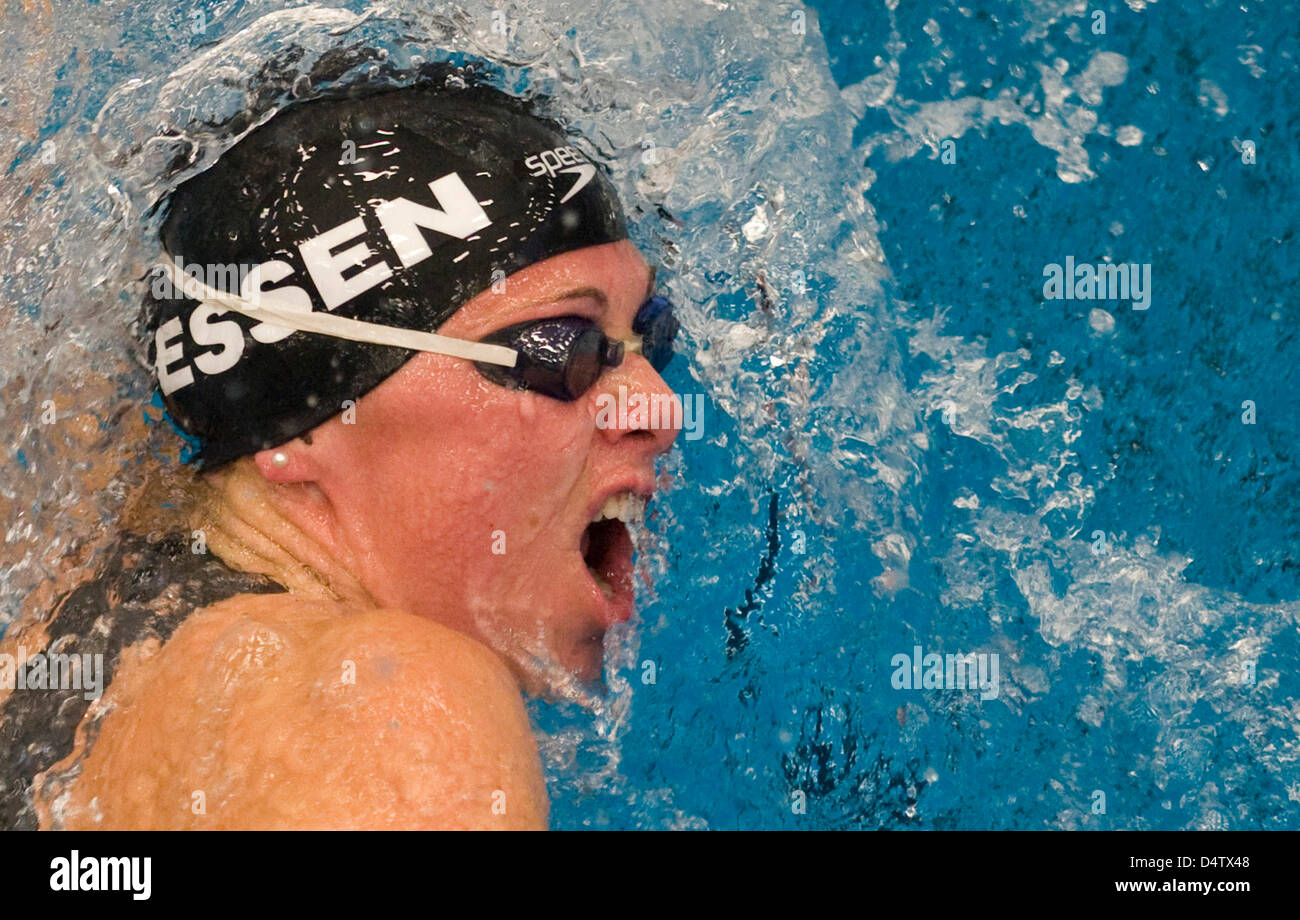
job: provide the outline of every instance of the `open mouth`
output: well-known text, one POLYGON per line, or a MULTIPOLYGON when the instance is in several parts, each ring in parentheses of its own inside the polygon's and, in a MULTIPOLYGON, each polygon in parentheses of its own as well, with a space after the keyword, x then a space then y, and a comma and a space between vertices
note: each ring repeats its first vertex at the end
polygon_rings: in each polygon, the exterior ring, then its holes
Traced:
POLYGON ((632 565, 633 545, 627 524, 640 522, 644 515, 645 499, 631 492, 622 492, 610 497, 593 517, 592 523, 583 531, 580 548, 588 572, 605 602, 607 626, 630 619, 633 610, 632 565))

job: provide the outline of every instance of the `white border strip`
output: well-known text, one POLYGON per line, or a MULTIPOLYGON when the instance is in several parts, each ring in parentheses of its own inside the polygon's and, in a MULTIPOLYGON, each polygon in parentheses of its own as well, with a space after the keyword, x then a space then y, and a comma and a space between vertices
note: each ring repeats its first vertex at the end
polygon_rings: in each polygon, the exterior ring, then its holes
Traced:
POLYGON ((272 305, 260 305, 240 297, 215 290, 181 270, 173 261, 158 263, 174 286, 191 299, 299 331, 315 333, 348 340, 436 353, 512 368, 517 364, 517 350, 503 346, 469 341, 422 331, 406 329, 352 319, 318 311, 303 312, 280 309, 272 305))

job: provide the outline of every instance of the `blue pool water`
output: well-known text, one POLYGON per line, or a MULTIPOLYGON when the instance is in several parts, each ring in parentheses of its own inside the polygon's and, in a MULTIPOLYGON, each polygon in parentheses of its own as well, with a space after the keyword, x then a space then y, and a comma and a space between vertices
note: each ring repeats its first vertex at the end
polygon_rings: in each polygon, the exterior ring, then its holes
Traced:
MULTIPOLYGON (((1297 177, 1300 10, 1295 3, 1089 4, 1107 14, 1106 35, 1092 34, 1093 18, 1046 3, 919 4, 826 0, 816 4, 834 78, 857 117, 852 136, 889 273, 882 319, 900 354, 899 378, 928 443, 893 525, 912 546, 905 591, 880 597, 870 583, 882 571, 873 528, 842 504, 845 492, 874 492, 860 460, 830 461, 830 481, 810 490, 795 458, 785 457, 769 480, 677 511, 669 582, 649 609, 639 659, 658 662, 656 685, 630 678, 634 694, 615 790, 571 787, 554 812, 559 826, 1038 828, 1295 827, 1300 819, 1299 727, 1300 493, 1295 455, 1300 431, 1297 213, 1289 191, 1297 177), (1043 300, 1043 267, 1070 255, 1080 262, 1151 262, 1155 280, 1147 312, 1110 302, 1043 300), (1001 651, 1000 698, 982 703, 968 692, 894 690, 890 660, 920 644, 926 652, 1001 651), (1052 102, 1039 68, 1068 87, 1102 51, 1127 68, 1124 79, 1052 102), (1050 129, 1088 110, 1098 125, 1081 140, 1087 165, 1062 164, 1050 129), (978 104, 1006 94, 1019 121, 983 115, 978 104), (834 525, 808 528, 805 503, 836 513, 834 525), (1113 330, 1101 335, 1089 322, 1093 308, 1106 308, 1113 330), (1254 139, 1257 162, 1245 165, 1233 139, 1254 139), (941 138, 956 138, 956 163, 941 162, 941 138), (808 532, 808 555, 792 552, 798 528, 808 532), (1255 402, 1255 425, 1242 424, 1244 400, 1255 402), (833 581, 810 584, 818 567, 833 569, 833 581), (797 789, 807 794, 806 815, 792 807, 797 789), (1097 531, 1110 548, 1094 555, 1097 531)), ((819 425, 869 431, 870 373, 837 399, 835 376, 849 369, 847 329, 818 348, 812 419, 819 425)), ((738 469, 731 441, 686 450, 686 478, 724 484, 738 469)))
POLYGON ((535 703, 555 828, 1271 828, 1300 826, 1300 509, 1297 499, 1296 207, 1300 5, 1293 2, 929 2, 824 0, 820 3, 560 0, 528 7, 498 1, 294 4, 221 0, 191 5, 59 3, 52 15, 8 27, 14 51, 0 69, 0 145, 14 156, 0 165, 10 236, 0 242, 3 292, 18 311, 0 350, 0 424, 11 436, 0 491, 7 526, 3 621, 64 553, 85 560, 136 484, 174 468, 184 446, 160 426, 128 426, 151 399, 128 332, 135 284, 152 257, 163 166, 213 147, 205 128, 239 111, 259 84, 290 95, 297 76, 329 50, 360 42, 403 64, 451 51, 505 62, 503 84, 547 91, 608 164, 685 325, 669 383, 706 399, 705 437, 681 442, 664 464, 676 485, 657 499, 641 549, 641 620, 610 643, 609 694, 593 705, 535 703), (1043 298, 1044 266, 1065 262, 1150 264, 1151 304, 1043 298), (997 691, 898 688, 895 656, 930 653, 997 656, 997 691), (114 437, 91 440, 39 422, 42 400, 56 394, 64 418, 83 413, 114 437), (508 36, 491 31, 497 9, 511 22, 508 36))

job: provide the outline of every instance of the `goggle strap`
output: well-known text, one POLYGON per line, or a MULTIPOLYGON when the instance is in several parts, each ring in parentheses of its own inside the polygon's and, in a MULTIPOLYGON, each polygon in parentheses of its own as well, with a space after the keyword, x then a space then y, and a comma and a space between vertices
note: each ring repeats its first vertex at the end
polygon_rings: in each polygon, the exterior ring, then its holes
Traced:
POLYGON ((457 357, 504 367, 516 367, 518 355, 515 349, 503 346, 469 341, 427 332, 362 321, 318 311, 301 312, 282 309, 270 304, 259 304, 235 295, 215 290, 183 271, 174 262, 159 262, 160 266, 173 285, 189 298, 206 304, 297 331, 319 334, 352 341, 396 347, 457 357))

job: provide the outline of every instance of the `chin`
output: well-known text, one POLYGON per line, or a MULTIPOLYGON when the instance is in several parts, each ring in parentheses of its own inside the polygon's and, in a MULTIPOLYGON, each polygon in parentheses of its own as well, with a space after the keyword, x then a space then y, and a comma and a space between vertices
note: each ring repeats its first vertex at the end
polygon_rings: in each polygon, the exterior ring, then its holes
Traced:
POLYGON ((552 684, 576 681, 582 684, 591 684, 602 680, 604 667, 604 630, 556 642, 553 641, 546 656, 548 664, 542 666, 542 672, 537 675, 545 683, 552 684))
POLYGON ((603 677, 604 665, 604 630, 562 642, 552 642, 540 660, 532 653, 521 650, 499 650, 504 662, 515 677, 523 691, 528 695, 546 698, 573 698, 575 691, 581 697, 595 689, 603 677))
POLYGON ((604 658, 603 631, 576 644, 571 654, 571 662, 566 668, 577 680, 590 683, 600 680, 603 675, 604 658))

